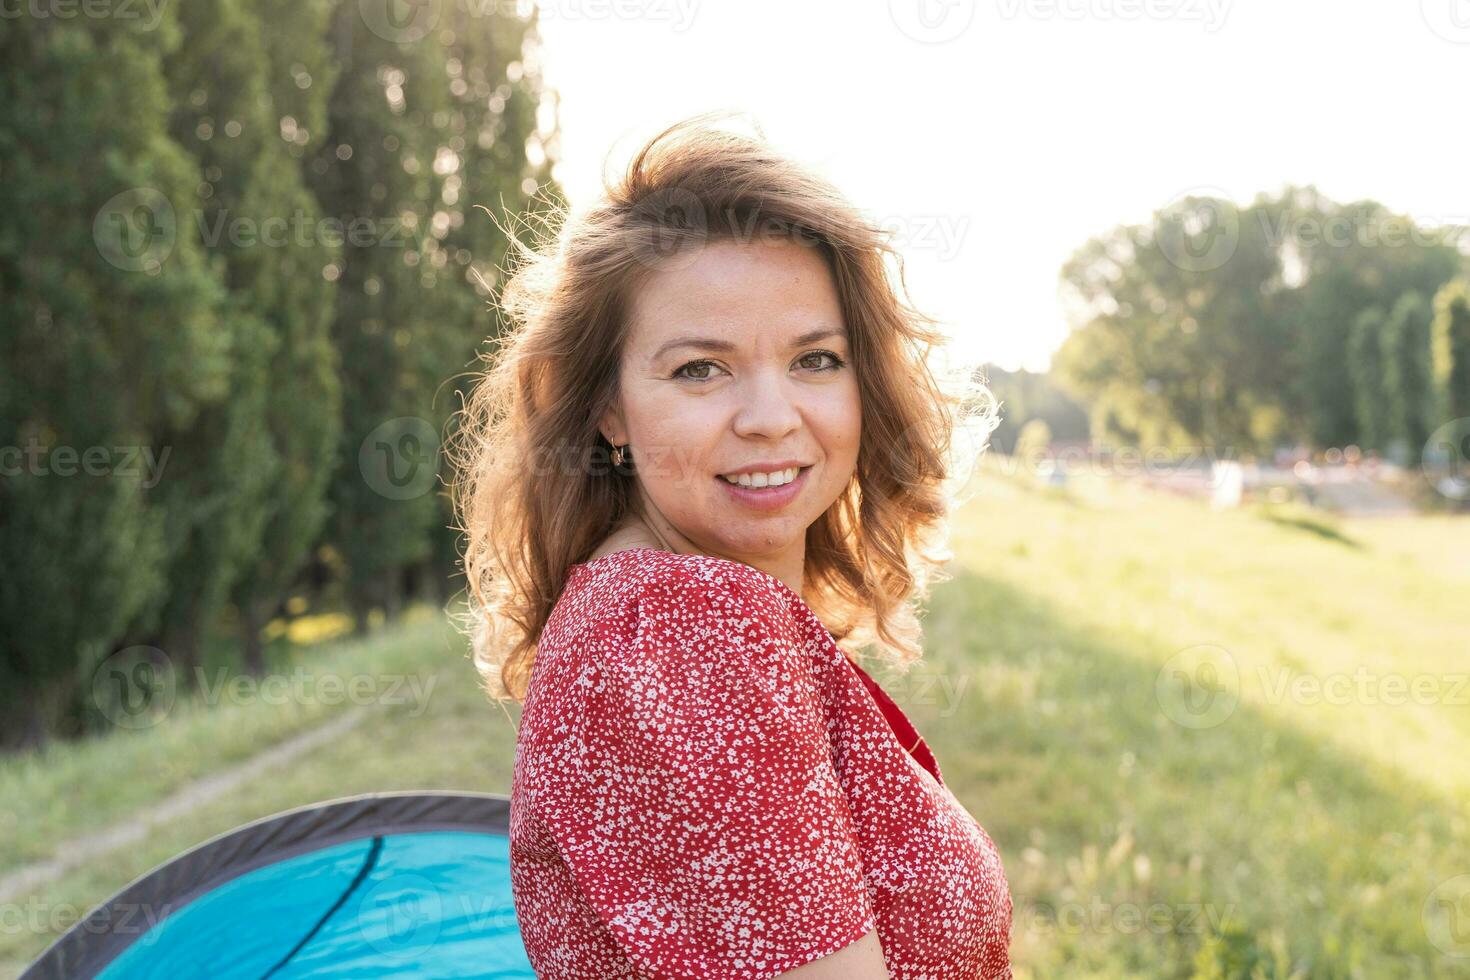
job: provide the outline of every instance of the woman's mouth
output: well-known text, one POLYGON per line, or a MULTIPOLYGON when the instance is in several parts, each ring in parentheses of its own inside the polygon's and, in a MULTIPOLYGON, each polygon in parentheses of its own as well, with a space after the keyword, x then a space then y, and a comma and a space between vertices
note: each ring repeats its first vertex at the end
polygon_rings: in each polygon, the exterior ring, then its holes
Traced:
POLYGON ((785 506, 798 496, 805 484, 811 465, 760 473, 743 473, 736 476, 722 475, 716 478, 735 501, 756 510, 776 510, 785 506))

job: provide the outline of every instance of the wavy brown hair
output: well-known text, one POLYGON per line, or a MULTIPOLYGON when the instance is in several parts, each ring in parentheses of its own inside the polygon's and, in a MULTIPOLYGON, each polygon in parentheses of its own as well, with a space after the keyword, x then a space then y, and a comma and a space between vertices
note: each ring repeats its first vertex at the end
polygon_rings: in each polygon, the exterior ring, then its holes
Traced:
POLYGON ((638 503, 631 478, 606 465, 611 448, 597 424, 616 393, 632 294, 659 264, 711 240, 780 233, 820 249, 833 275, 847 327, 863 415, 856 471, 846 490, 806 532, 804 599, 846 650, 866 649, 900 665, 920 658, 918 609, 950 554, 930 551, 946 538, 953 499, 951 455, 956 422, 977 424, 976 456, 996 424, 995 405, 983 383, 967 372, 952 389, 932 370, 929 354, 946 339, 906 301, 901 257, 884 231, 852 206, 827 180, 774 152, 757 128, 755 137, 714 125, 714 113, 679 122, 649 141, 594 206, 577 214, 553 211, 524 245, 511 233, 510 273, 500 294, 501 329, 461 413, 447 452, 456 472, 451 488, 463 541, 472 655, 488 696, 524 700, 538 639, 561 593, 571 565, 586 560, 638 503))

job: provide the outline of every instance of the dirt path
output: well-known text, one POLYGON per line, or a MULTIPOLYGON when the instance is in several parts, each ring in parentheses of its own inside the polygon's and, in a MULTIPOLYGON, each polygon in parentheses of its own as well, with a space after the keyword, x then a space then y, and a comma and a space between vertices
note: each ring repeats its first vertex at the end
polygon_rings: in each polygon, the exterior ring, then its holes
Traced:
POLYGON ((142 840, 154 826, 176 819, 305 753, 335 740, 362 722, 369 713, 368 709, 357 709, 275 745, 231 769, 194 781, 135 817, 96 832, 60 842, 52 859, 24 866, 0 879, 0 902, 12 901, 54 881, 70 870, 126 845, 142 840))

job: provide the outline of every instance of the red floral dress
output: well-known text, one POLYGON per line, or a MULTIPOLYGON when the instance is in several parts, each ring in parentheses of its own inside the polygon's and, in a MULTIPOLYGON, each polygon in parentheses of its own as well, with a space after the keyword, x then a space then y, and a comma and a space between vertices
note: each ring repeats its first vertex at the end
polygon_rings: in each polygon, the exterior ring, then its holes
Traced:
POLYGON ((725 559, 637 547, 574 566, 537 647, 517 741, 510 813, 510 873, 518 923, 531 965, 542 980, 632 978, 769 978, 843 948, 875 927, 893 980, 1001 980, 1012 977, 1007 953, 1013 905, 995 844, 943 783, 937 762, 894 702, 846 655, 797 593, 764 571, 725 559))

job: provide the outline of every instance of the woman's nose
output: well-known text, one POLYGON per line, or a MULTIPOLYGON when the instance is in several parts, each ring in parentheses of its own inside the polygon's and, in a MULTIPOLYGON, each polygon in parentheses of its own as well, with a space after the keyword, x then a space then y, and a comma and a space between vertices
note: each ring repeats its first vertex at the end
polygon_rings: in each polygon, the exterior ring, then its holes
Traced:
POLYGON ((800 428, 803 420, 796 401, 797 393, 785 371, 760 371, 749 375, 745 383, 739 386, 739 404, 735 419, 735 431, 742 436, 776 439, 783 437, 800 428))

